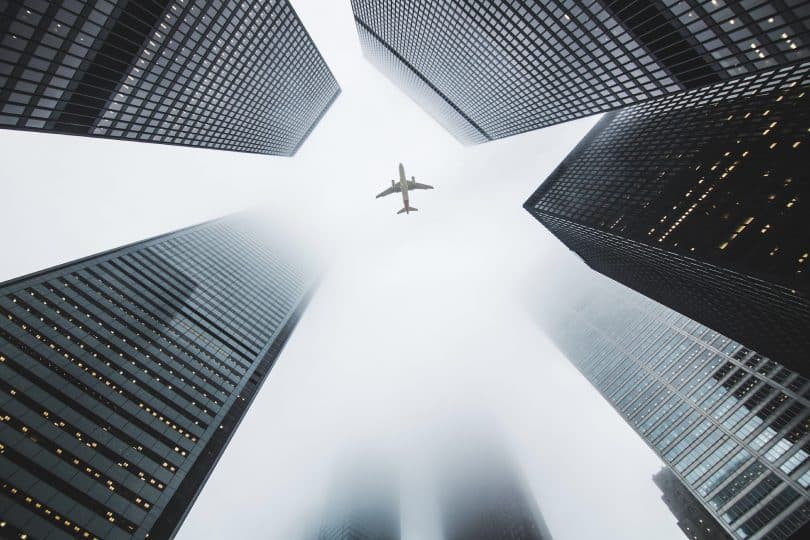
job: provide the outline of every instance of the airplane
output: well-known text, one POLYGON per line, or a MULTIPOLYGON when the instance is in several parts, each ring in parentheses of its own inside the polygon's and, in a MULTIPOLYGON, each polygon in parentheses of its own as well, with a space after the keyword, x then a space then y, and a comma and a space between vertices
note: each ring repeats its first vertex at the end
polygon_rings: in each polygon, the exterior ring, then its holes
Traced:
POLYGON ((397 214, 406 213, 410 214, 410 211, 417 211, 418 209, 409 205, 409 200, 408 191, 414 189, 434 189, 432 186, 415 182, 415 177, 412 176, 411 180, 407 180, 403 164, 399 163, 399 181, 397 184, 393 179, 391 182, 391 187, 382 192, 375 197, 378 198, 401 191, 403 200, 404 206, 397 214))

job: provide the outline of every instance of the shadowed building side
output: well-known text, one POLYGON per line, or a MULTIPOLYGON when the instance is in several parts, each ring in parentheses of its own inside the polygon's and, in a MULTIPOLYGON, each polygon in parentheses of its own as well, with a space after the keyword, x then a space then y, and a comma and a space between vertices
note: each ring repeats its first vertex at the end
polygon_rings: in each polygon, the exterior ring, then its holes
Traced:
POLYGON ((731 540, 731 538, 699 502, 680 481, 670 468, 665 467, 653 476, 653 480, 662 492, 662 499, 676 518, 678 526, 690 540, 731 540))
POLYGON ((0 127, 277 155, 293 155, 340 92, 338 84, 287 0, 272 2, 217 2, 165 0, 146 2, 123 0, 116 2, 43 2, 32 0, 14 0, 0 6, 0 127))
POLYGON ((797 371, 810 374, 805 352, 810 348, 810 214, 804 206, 810 198, 810 136, 806 130, 810 117, 810 62, 651 101, 606 115, 525 203, 524 207, 592 268, 797 371))

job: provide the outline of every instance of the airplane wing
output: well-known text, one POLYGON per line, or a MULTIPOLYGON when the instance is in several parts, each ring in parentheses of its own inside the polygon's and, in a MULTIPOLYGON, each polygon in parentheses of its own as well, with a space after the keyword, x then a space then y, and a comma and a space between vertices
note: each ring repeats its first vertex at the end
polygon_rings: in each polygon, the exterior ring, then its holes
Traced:
POLYGON ((400 192, 400 187, 397 183, 397 185, 393 185, 389 188, 380 193, 375 197, 378 198, 389 195, 395 193, 400 192))
POLYGON ((408 188, 411 189, 434 189, 434 187, 429 185, 418 183, 414 181, 408 181, 408 188))

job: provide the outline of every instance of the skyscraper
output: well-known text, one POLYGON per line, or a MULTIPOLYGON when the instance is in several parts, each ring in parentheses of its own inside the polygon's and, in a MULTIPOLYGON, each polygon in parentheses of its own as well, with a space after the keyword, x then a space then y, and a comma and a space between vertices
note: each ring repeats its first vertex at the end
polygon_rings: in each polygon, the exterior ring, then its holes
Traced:
POLYGON ((324 514, 321 526, 316 536, 316 540, 401 540, 399 484, 392 469, 375 458, 371 458, 347 467, 343 467, 334 484, 324 514))
POLYGON ((600 278, 604 283, 599 287, 586 285, 580 280, 556 285, 557 300, 543 299, 543 324, 554 343, 674 473, 679 481, 733 538, 805 538, 810 525, 810 380, 694 321, 617 284, 600 278))
POLYGON ((388 499, 377 501, 370 505, 351 508, 344 507, 345 513, 339 516, 334 515, 322 526, 316 540, 400 540, 399 508, 384 506, 388 499))
POLYGON ((291 334, 312 293, 313 271, 274 241, 268 241, 240 217, 201 224, 0 284, 0 536, 18 538, 166 539, 173 536, 291 334))
POLYGON ((252 0, 238 2, 191 0, 46 2, 39 0, 16 0, 0 5, 0 127, 279 155, 293 155, 340 92, 337 82, 287 0, 264 2, 252 0))
POLYGON ((653 476, 653 480, 662 492, 662 499, 677 519, 679 527, 690 540, 727 540, 731 538, 702 505, 686 488, 672 470, 664 466, 660 471, 653 476))
POLYGON ((366 57, 464 143, 480 143, 601 112, 617 109, 634 103, 800 61, 810 55, 810 14, 802 4, 767 0, 745 3, 724 1, 674 0, 509 1, 399 0, 351 0, 360 41, 366 57))
POLYGON ((444 540, 553 540, 534 498, 516 466, 502 446, 502 442, 476 435, 472 437, 468 435, 458 440, 463 444, 455 444, 449 458, 445 460, 436 476, 438 480, 438 496, 444 540))
POLYGON ((805 206, 810 198, 810 133, 806 130, 810 119, 810 63, 804 63, 657 99, 605 115, 523 206, 596 270, 765 355, 794 370, 810 375, 807 353, 810 348, 810 214, 805 206))

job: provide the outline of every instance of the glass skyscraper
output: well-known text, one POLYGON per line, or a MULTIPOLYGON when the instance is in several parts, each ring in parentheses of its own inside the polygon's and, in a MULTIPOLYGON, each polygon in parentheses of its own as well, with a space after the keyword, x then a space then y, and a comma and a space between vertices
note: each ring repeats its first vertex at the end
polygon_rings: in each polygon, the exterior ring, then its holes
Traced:
POLYGON ((351 0, 361 44, 367 58, 464 143, 481 143, 597 113, 616 109, 646 100, 800 61, 810 55, 810 14, 802 2, 705 0, 528 0, 522 1, 496 0, 351 0))
POLYGON ((348 508, 344 505, 345 513, 339 516, 333 516, 320 528, 316 540, 400 540, 401 536, 398 502, 397 498, 374 501, 366 506, 358 506, 354 508, 348 508), (394 502, 393 506, 388 505, 389 502, 394 502))
POLYGON ((799 372, 810 374, 807 352, 810 348, 810 213, 807 208, 810 192, 810 63, 802 63, 653 100, 605 115, 523 206, 594 269, 799 372))
POLYGON ((316 533, 306 536, 313 540, 401 540, 401 505, 397 470, 365 452, 362 462, 354 457, 354 463, 342 464, 341 471, 337 476, 328 499, 321 525, 316 533))
POLYGON ((675 474, 677 478, 733 538, 769 539, 806 538, 810 524, 810 380, 700 324, 615 283, 606 281, 601 288, 571 282, 564 300, 541 313, 547 333, 565 355, 675 474))
POLYGON ((153 0, 149 2, 118 0, 47 2, 40 0, 13 0, 0 4, 0 127, 141 141, 285 156, 294 154, 340 92, 338 84, 287 0, 255 1, 153 0))
POLYGON ((468 433, 453 444, 452 450, 445 457, 436 475, 437 489, 444 540, 553 540, 532 493, 517 467, 504 447, 502 440, 473 433, 468 433))
POLYGON ((0 537, 39 539, 167 539, 175 533, 286 342, 313 292, 313 270, 276 241, 267 240, 244 218, 229 218, 198 225, 0 284, 0 537))

